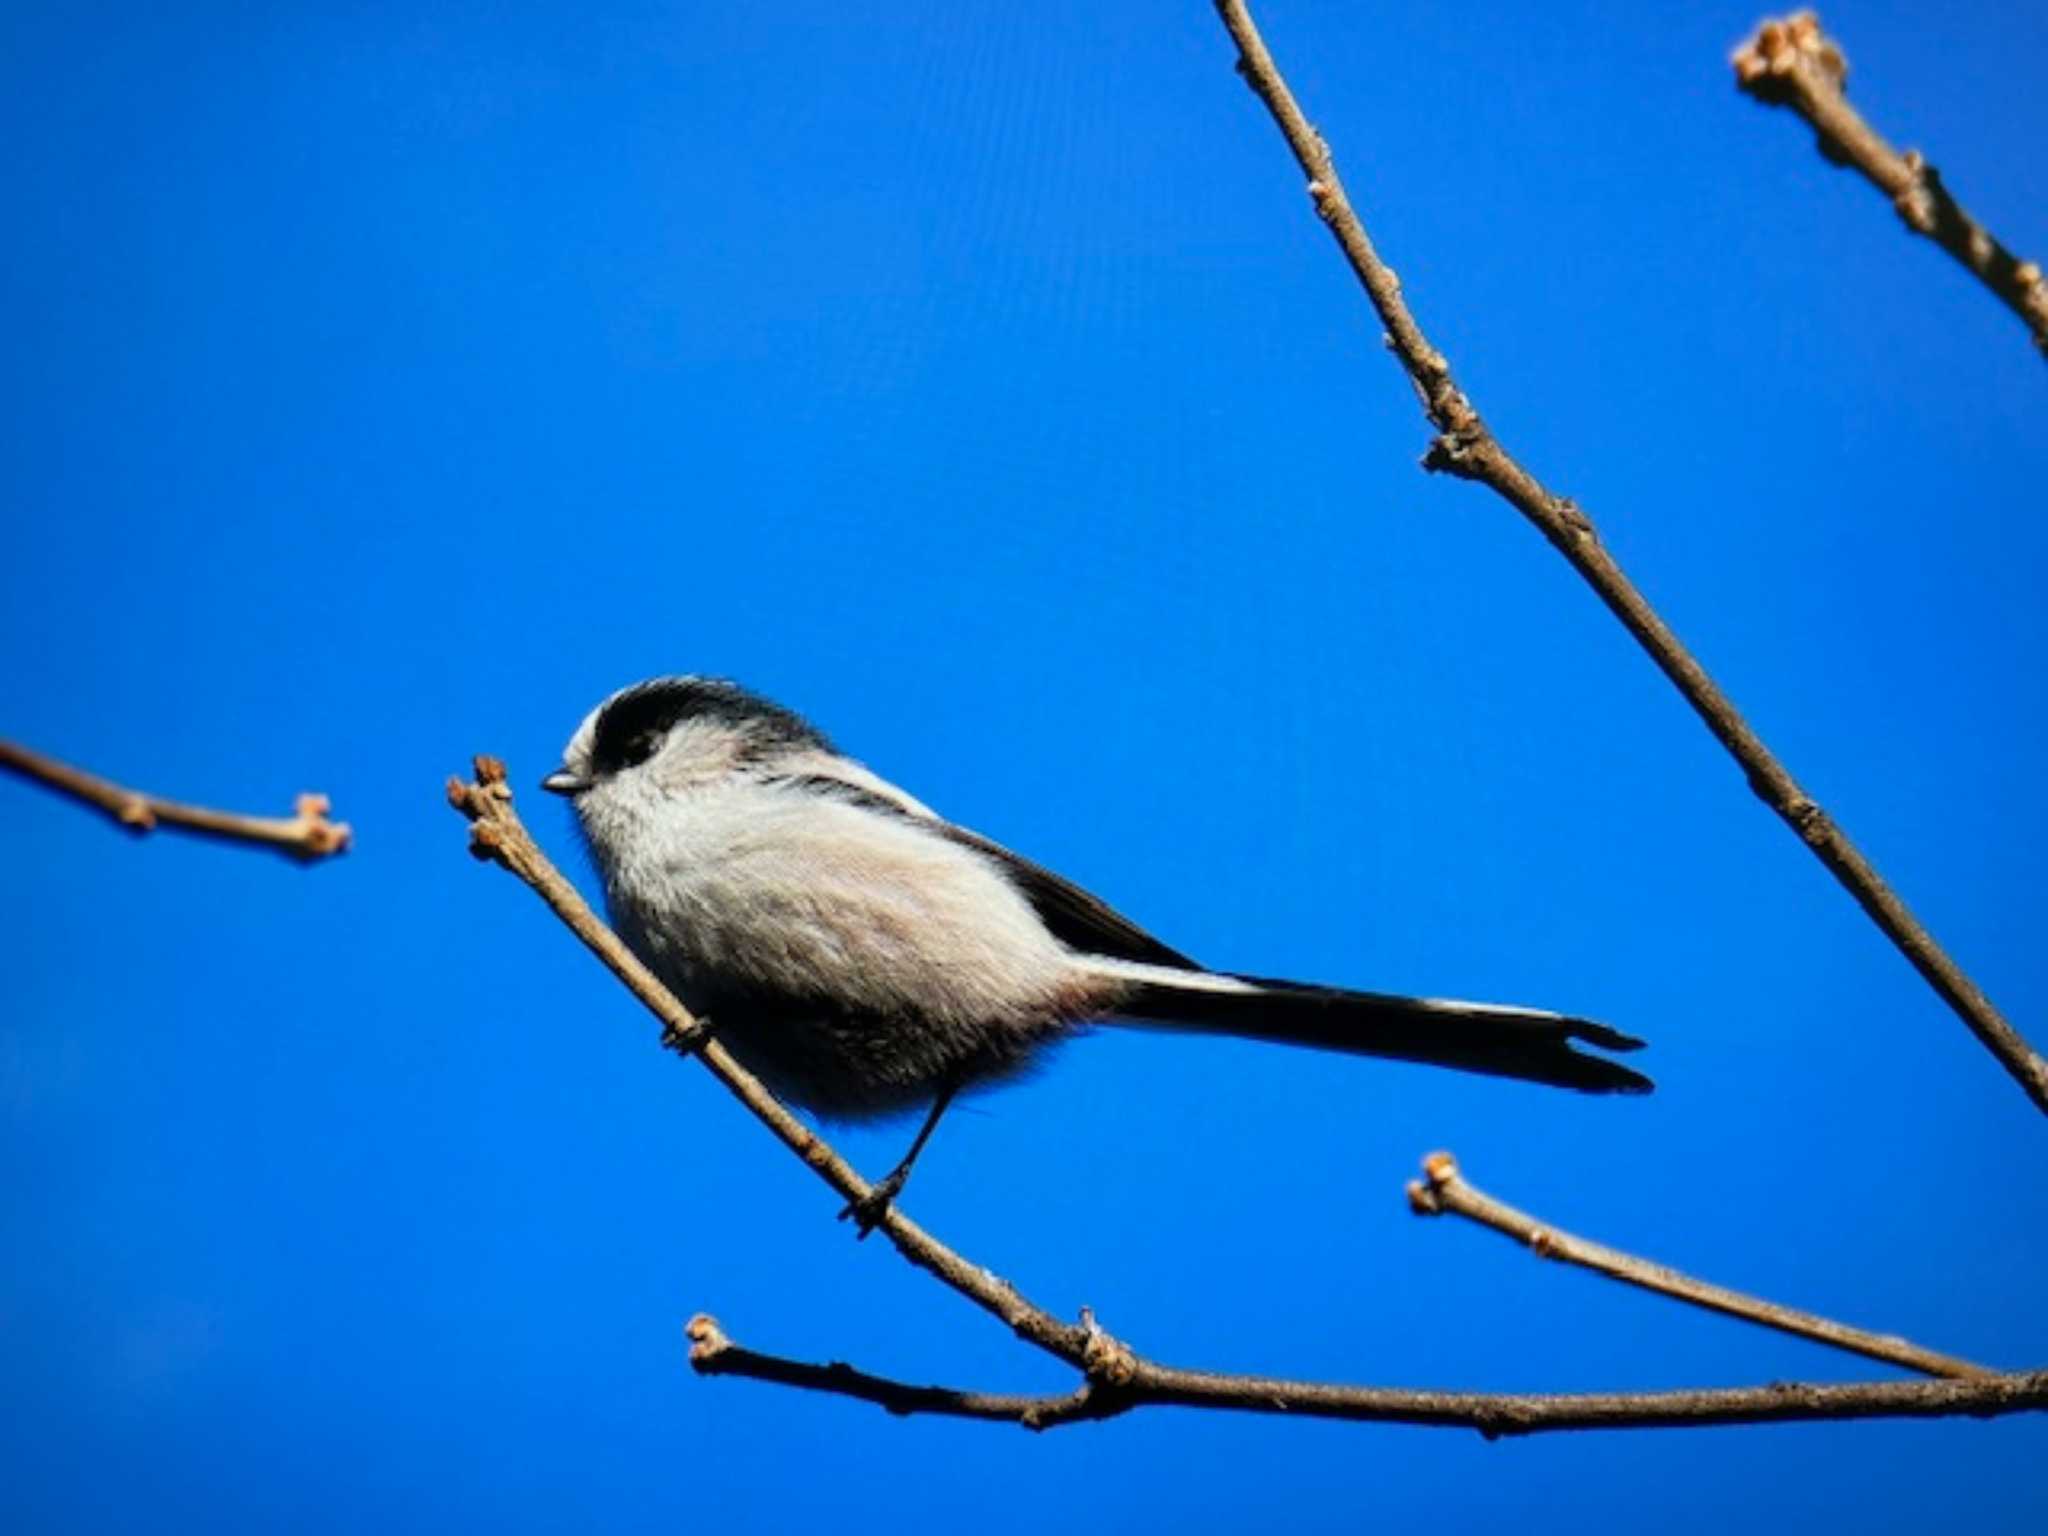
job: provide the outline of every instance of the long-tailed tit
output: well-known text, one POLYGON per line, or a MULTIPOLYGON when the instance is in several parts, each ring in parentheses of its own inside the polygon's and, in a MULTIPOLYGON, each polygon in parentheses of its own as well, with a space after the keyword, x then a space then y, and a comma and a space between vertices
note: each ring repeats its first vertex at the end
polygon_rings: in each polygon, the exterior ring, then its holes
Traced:
POLYGON ((1165 945, 1076 885, 939 815, 845 755, 798 715, 725 681, 670 676, 615 692, 581 722, 545 787, 570 797, 604 883, 610 914, 624 941, 774 1091, 826 1117, 865 1118, 931 1105, 910 1152, 856 1214, 867 1227, 895 1195, 944 1108, 957 1091, 1014 1075, 1042 1050, 1091 1022, 1164 1025, 1413 1061, 1595 1092, 1647 1091, 1650 1081, 1621 1064, 1573 1049, 1573 1041, 1624 1051, 1642 1043, 1603 1025, 1543 1011, 1361 992, 1210 971, 1165 945))

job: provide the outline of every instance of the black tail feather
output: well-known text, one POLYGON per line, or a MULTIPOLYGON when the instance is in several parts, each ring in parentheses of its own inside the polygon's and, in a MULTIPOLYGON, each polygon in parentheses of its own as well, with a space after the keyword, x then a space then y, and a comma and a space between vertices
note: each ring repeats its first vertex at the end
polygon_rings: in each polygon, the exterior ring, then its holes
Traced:
POLYGON ((1425 1063, 1592 1092, 1644 1093, 1653 1089, 1650 1079, 1618 1063, 1574 1049, 1575 1041, 1614 1051, 1636 1050, 1642 1041, 1592 1021, 1539 1012, 1344 990, 1250 977, 1235 977, 1259 990, 1251 992, 1211 991, 1164 981, 1139 983, 1117 1009, 1119 1020, 1216 1031, 1239 1037, 1425 1063))

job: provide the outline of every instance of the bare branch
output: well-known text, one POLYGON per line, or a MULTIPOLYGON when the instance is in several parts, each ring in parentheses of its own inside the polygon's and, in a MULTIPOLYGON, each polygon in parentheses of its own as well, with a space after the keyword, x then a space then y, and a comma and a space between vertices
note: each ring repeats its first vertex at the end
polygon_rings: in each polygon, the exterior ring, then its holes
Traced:
POLYGON ((1313 208, 1329 228, 1386 328, 1388 345, 1414 384, 1437 434, 1423 460, 1424 467, 1483 484, 1505 499, 1557 548, 1669 679, 1747 776, 1752 790, 1784 820, 2041 1109, 2048 1112, 2048 1065, 1943 949, 1818 803, 1808 796, 1602 545, 1591 518, 1571 500, 1552 494, 1503 448, 1453 379, 1447 359, 1430 344, 1402 298, 1397 276, 1378 254, 1343 190, 1328 146, 1308 121, 1287 86, 1241 0, 1214 0, 1222 20, 1240 51, 1238 69, 1271 114, 1306 175, 1313 208))
POLYGON ((1808 10, 1766 21, 1731 56, 1738 87, 1762 103, 1789 108, 1811 125, 1824 159, 1854 168, 1886 195, 1908 229, 1937 243, 2027 324, 2038 348, 2048 355, 2048 283, 2039 264, 2017 258, 1956 202, 1934 168, 1916 151, 1897 151, 1846 102, 1847 60, 1838 45, 1823 33, 1815 12, 1808 10))
POLYGON ((1929 1375, 1961 1379, 1990 1379, 1999 1374, 1985 1367, 1919 1347, 1900 1337, 1876 1334, 1697 1279, 1670 1268, 1564 1232, 1482 1192, 1462 1177, 1455 1159, 1447 1152, 1437 1152, 1423 1159, 1424 1179, 1407 1184, 1409 1202, 1418 1215, 1457 1214, 1526 1244, 1536 1255, 1579 1266, 1675 1299, 1929 1375))
POLYGON ((330 803, 326 796, 310 793, 297 796, 295 814, 288 818, 258 817, 181 803, 133 790, 5 740, 0 740, 0 766, 105 812, 123 826, 140 835, 163 825, 218 839, 251 843, 276 849, 306 863, 342 853, 350 843, 351 828, 328 819, 330 803))
POLYGON ((755 1352, 731 1342, 713 1318, 699 1314, 688 1326, 692 1367, 701 1374, 735 1376, 866 1400, 896 1415, 931 1414, 1015 1423, 1034 1430, 1111 1417, 1147 1406, 1226 1408, 1303 1417, 1474 1429, 1489 1438, 1560 1430, 1700 1427, 1811 1420, 2004 1415, 2048 1406, 2048 1371, 1971 1379, 1830 1385, 1781 1383, 1752 1387, 1651 1392, 1528 1395, 1376 1388, 1181 1371, 1137 1361, 1130 1379, 1114 1386, 1093 1381, 1068 1394, 997 1394, 903 1383, 836 1362, 821 1365, 755 1352))
POLYGON ((1099 1396, 1092 1381, 1069 1393, 1037 1395, 984 1393, 932 1385, 914 1385, 867 1373, 839 1361, 821 1365, 751 1351, 732 1342, 712 1317, 698 1313, 686 1326, 692 1368, 701 1375, 738 1377, 852 1397, 875 1404, 896 1415, 925 1414, 1012 1422, 1036 1429, 1089 1417, 1107 1417, 1131 1405, 1126 1401, 1112 1407, 1107 1396, 1099 1396))
MULTIPOLYGON (((1350 1386, 1185 1370, 1145 1360, 1097 1325, 1085 1308, 1077 1325, 1066 1323, 1034 1304, 1006 1281, 964 1258, 889 1205, 876 1223, 906 1259, 1005 1323, 1017 1336, 1077 1370, 1084 1382, 1069 1394, 1031 1397, 908 1385, 836 1364, 819 1366, 739 1349, 705 1316, 691 1322, 692 1363, 700 1373, 736 1375, 861 1398, 899 1413, 926 1412, 1016 1422, 1039 1428, 1117 1414, 1138 1406, 1174 1405, 1476 1428, 1489 1436, 1549 1429, 1782 1421, 1800 1419, 2004 1414, 2048 1407, 2048 1372, 2017 1373, 1978 1380, 1853 1385, 1775 1384, 1756 1388, 1665 1393, 1520 1396, 1350 1386)), ((471 823, 471 852, 510 871, 529 885, 662 1022, 664 1045, 697 1057, 762 1123, 843 1199, 859 1202, 873 1187, 720 1046, 712 1023, 694 1017, 601 921, 542 852, 517 817, 502 762, 479 756, 475 782, 448 781, 448 799, 471 823)))

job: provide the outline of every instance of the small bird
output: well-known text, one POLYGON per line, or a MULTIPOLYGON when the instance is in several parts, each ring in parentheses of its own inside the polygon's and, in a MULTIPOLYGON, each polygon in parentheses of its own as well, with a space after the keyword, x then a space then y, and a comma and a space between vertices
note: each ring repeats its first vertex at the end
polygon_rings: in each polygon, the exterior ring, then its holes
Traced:
POLYGON ((909 1152, 868 1199, 845 1211, 868 1230, 895 1196, 953 1096, 1018 1074, 1045 1049, 1091 1023, 1163 1026, 1413 1061, 1595 1092, 1647 1092, 1649 1080, 1619 1063, 1574 1049, 1573 1041, 1620 1052, 1643 1043, 1599 1023, 1532 1009, 1386 995, 1212 971, 1164 944, 1073 883, 938 814, 848 757, 798 714, 723 680, 673 675, 616 691, 581 721, 544 788, 569 797, 602 879, 613 924, 626 943, 773 1091, 827 1119, 865 1119, 931 1106, 909 1152))

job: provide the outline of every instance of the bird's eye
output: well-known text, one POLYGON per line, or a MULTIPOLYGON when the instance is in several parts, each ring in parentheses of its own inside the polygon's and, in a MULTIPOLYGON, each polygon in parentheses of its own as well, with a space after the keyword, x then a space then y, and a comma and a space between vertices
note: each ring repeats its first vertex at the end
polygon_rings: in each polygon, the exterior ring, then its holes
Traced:
POLYGON ((664 732, 650 729, 637 733, 628 740, 621 755, 620 767, 628 768, 642 764, 653 756, 661 743, 664 732))

